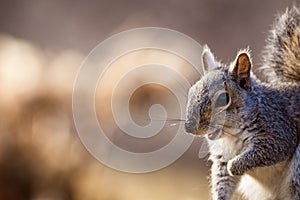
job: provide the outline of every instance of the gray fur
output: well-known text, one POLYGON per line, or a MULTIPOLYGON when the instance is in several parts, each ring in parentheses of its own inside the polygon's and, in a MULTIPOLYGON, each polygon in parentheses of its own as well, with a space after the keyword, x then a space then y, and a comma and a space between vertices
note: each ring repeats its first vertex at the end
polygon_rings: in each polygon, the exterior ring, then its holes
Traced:
POLYGON ((210 69, 195 85, 190 88, 187 109, 186 131, 196 135, 205 136, 208 142, 210 150, 210 158, 213 162, 211 174, 212 196, 214 200, 229 200, 235 197, 252 200, 261 199, 277 200, 300 199, 300 148, 299 144, 300 126, 300 19, 300 11, 296 8, 292 8, 279 18, 274 26, 273 35, 269 37, 264 58, 264 65, 263 69, 273 81, 262 82, 246 69, 240 68, 240 72, 236 71, 240 56, 248 55, 246 60, 251 63, 248 51, 239 52, 238 56, 230 66, 226 66, 219 63, 214 63, 217 67, 204 67, 210 69), (220 96, 224 92, 229 93, 230 99, 226 99, 227 104, 223 106, 216 106, 220 96), (295 42, 295 37, 299 43, 295 42))
POLYGON ((268 78, 268 81, 273 82, 283 81, 286 82, 300 82, 300 65, 299 61, 300 53, 299 45, 300 41, 300 11, 298 7, 294 7, 289 10, 287 9, 285 13, 276 19, 267 41, 267 44, 264 51, 264 57, 263 55, 264 64, 261 68, 264 73, 268 78))

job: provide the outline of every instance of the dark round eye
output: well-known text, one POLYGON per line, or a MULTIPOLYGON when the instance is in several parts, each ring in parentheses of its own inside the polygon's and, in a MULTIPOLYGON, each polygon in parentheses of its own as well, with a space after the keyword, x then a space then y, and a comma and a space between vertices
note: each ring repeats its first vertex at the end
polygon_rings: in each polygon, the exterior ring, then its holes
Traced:
POLYGON ((228 93, 227 92, 224 92, 220 93, 215 103, 215 107, 224 107, 228 105, 230 101, 230 97, 228 93))

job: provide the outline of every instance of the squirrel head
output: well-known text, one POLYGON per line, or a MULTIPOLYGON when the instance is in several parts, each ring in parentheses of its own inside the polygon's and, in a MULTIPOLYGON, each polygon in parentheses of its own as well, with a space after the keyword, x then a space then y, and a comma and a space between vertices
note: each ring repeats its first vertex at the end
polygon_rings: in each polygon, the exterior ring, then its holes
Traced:
POLYGON ((201 136, 206 134, 210 140, 217 139, 225 133, 234 134, 239 130, 240 115, 243 113, 247 106, 247 99, 251 92, 251 78, 250 80, 251 63, 250 54, 246 51, 240 51, 234 61, 228 66, 223 65, 215 60, 214 56, 208 47, 205 45, 202 55, 202 65, 204 69, 204 76, 190 88, 188 96, 185 127, 186 132, 201 136))

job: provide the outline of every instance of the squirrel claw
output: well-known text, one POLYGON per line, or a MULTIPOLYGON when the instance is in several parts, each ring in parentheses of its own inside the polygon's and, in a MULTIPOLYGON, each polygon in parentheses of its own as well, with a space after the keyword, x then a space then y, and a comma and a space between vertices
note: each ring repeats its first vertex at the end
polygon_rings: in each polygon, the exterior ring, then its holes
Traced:
POLYGON ((234 176, 233 172, 232 171, 232 166, 233 160, 229 160, 227 163, 227 169, 228 173, 230 176, 234 176))

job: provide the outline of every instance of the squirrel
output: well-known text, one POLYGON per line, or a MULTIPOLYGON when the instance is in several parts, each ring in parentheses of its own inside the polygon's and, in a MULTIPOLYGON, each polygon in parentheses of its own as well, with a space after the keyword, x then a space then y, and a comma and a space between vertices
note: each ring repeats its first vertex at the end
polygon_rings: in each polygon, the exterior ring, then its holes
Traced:
POLYGON ((211 174, 212 199, 217 200, 243 199, 254 200, 300 200, 300 147, 299 143, 300 133, 300 10, 295 6, 276 18, 263 54, 263 62, 261 70, 267 79, 263 81, 259 80, 252 72, 252 63, 250 54, 248 49, 239 51, 234 61, 227 66, 216 60, 213 54, 207 46, 203 47, 202 60, 205 75, 189 89, 186 112, 185 131, 194 135, 204 136, 209 145, 210 159, 212 161, 211 174))

